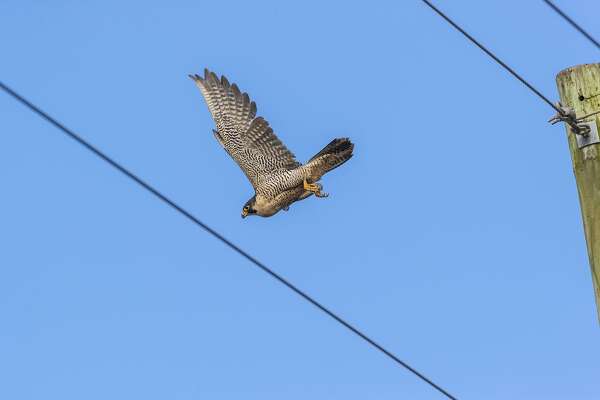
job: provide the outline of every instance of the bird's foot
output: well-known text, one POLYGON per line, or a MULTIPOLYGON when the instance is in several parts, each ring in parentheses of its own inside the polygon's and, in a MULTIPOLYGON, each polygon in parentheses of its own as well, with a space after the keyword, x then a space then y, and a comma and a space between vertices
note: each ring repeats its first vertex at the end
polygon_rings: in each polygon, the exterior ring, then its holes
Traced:
POLYGON ((321 191, 322 189, 322 185, 318 183, 309 183, 305 178, 303 185, 304 189, 315 194, 316 197, 324 198, 329 196, 329 194, 321 191))

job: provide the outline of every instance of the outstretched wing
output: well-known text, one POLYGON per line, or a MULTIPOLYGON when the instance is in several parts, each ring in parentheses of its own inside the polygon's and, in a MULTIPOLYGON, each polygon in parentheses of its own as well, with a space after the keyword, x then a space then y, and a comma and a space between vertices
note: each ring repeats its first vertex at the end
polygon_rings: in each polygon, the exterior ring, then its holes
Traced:
POLYGON ((203 78, 198 75, 189 75, 200 89, 218 129, 213 131, 216 138, 224 148, 242 169, 256 190, 263 176, 277 171, 293 169, 300 165, 296 158, 277 137, 265 119, 261 117, 256 117, 256 104, 250 100, 248 94, 240 91, 236 84, 230 84, 224 75, 219 79, 216 74, 205 69, 203 78))

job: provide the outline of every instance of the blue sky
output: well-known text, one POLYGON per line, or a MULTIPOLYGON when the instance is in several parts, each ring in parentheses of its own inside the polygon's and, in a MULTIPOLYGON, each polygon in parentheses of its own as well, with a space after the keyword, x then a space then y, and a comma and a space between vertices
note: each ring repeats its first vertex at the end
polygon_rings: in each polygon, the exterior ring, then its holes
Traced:
MULTIPOLYGON (((575 184, 564 129, 546 124, 553 111, 418 1, 356 2, 127 2, 23 1, 7 0, 0 3, 1 79, 180 203, 190 211, 337 312, 461 399, 596 399, 600 390, 600 336, 575 184), (354 159, 323 179, 329 199, 309 199, 270 219, 240 219, 241 208, 252 193, 250 183, 212 138, 213 123, 199 92, 187 76, 206 67, 225 75, 257 101, 259 111, 300 160, 306 160, 334 137, 349 136, 356 144, 354 159)), ((0 213, 0 397, 8 399, 356 399, 438 399, 442 396, 374 350, 4 94, 0 96, 0 180, 3 186, 0 213)), ((554 75, 567 66, 599 61, 598 51, 540 1, 439 1, 438 5, 552 99, 557 99, 554 75)), ((563 1, 556 2, 597 37, 598 3, 592 0, 563 1)))

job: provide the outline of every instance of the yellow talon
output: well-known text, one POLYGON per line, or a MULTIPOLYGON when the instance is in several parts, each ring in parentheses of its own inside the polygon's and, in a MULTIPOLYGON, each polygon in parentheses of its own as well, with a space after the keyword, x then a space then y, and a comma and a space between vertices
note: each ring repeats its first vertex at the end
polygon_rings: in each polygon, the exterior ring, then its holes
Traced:
POLYGON ((320 185, 319 185, 315 183, 308 183, 308 182, 305 178, 303 186, 305 190, 315 193, 321 190, 320 185))
POLYGON ((316 183, 310 183, 305 179, 303 183, 303 185, 304 189, 315 194, 315 196, 320 197, 327 197, 328 195, 327 193, 321 192, 322 187, 320 184, 316 183))

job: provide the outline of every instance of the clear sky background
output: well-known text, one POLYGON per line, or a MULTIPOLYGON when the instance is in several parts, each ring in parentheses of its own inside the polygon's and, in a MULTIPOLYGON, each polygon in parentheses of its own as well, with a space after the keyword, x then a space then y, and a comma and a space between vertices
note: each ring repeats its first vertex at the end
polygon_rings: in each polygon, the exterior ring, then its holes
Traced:
MULTIPOLYGON (((461 399, 598 399, 600 388, 600 336, 575 184, 564 128, 546 123, 553 111, 418 1, 356 2, 279 2, 27 1, 5 0, 0 3, 1 79, 180 203, 190 211, 356 325, 461 399), (309 199, 270 219, 240 218, 241 206, 253 194, 249 183, 212 137, 213 122, 199 92, 187 75, 206 67, 226 76, 250 94, 282 140, 305 162, 334 137, 349 136, 356 143, 355 158, 323 179, 329 199, 309 199)), ((442 399, 441 395, 396 365, 6 95, 0 95, 0 399, 263 399, 442 399)), ((562 68, 600 60, 600 52, 540 1, 439 1, 435 3, 554 100, 558 98, 554 77, 562 68)), ((595 0, 557 3, 598 37, 600 5, 595 0)))

